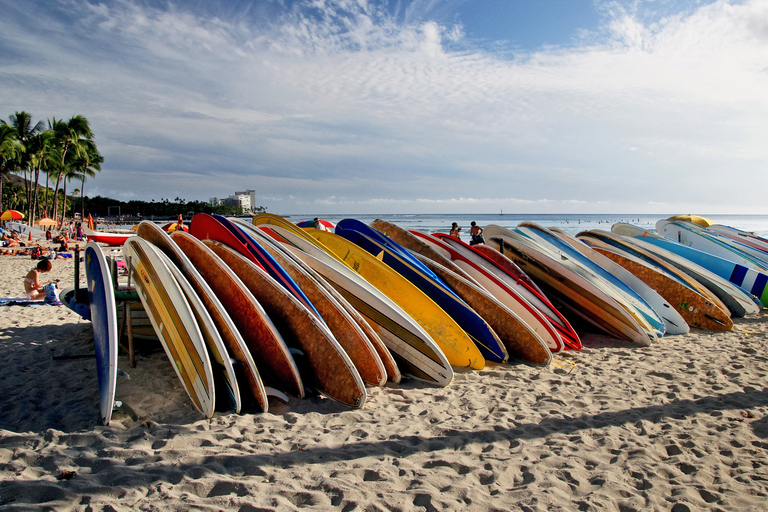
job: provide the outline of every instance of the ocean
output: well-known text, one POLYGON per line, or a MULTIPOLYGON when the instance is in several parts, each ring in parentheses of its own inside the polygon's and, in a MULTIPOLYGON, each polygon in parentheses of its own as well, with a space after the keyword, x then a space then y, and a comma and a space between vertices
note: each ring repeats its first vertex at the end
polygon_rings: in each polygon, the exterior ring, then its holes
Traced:
MULTIPOLYGON (((582 231, 596 229, 609 230, 614 223, 621 222, 632 224, 647 230, 655 230, 656 220, 665 219, 675 214, 660 215, 638 214, 633 215, 619 214, 478 214, 474 215, 460 214, 455 215, 443 214, 369 214, 347 215, 323 215, 319 218, 335 223, 346 218, 355 218, 367 224, 378 218, 395 224, 405 229, 421 231, 425 233, 448 232, 453 222, 457 222, 462 229, 461 238, 467 242, 469 238, 470 221, 475 221, 481 228, 491 223, 512 229, 524 221, 533 222, 545 227, 557 227, 574 235, 582 231)), ((717 223, 752 232, 768 239, 768 215, 703 215, 707 218, 717 223)), ((296 223, 312 219, 307 215, 282 215, 289 220, 296 223)))

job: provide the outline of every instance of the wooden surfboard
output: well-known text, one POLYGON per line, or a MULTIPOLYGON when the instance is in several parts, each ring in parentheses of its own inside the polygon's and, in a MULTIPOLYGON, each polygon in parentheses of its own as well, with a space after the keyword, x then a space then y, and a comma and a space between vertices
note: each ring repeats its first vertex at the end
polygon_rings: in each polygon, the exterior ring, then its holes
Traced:
POLYGON ((348 301, 360 313, 379 336, 395 359, 400 370, 411 377, 440 386, 447 386, 452 382, 454 372, 445 355, 432 338, 409 314, 348 266, 323 248, 279 227, 273 225, 268 227, 260 226, 269 233, 274 230, 285 242, 291 253, 306 263, 316 271, 348 301))
POLYGON ((675 309, 659 294, 636 276, 617 263, 600 254, 591 247, 579 240, 574 236, 557 228, 550 228, 550 231, 587 257, 616 276, 642 296, 663 319, 666 329, 665 335, 684 334, 689 333, 689 326, 675 309))
POLYGON ((318 279, 322 279, 311 268, 307 269, 303 262, 298 261, 283 249, 265 238, 261 238, 260 243, 301 288, 315 306, 336 339, 350 358, 361 377, 366 384, 373 386, 383 386, 386 381, 387 374, 382 361, 366 335, 355 320, 318 279))
POLYGON ((188 233, 175 231, 170 236, 186 255, 213 291, 232 320, 247 347, 247 351, 236 345, 231 346, 231 355, 241 363, 244 375, 254 396, 262 396, 263 383, 300 398, 304 398, 304 387, 297 367, 282 337, 260 304, 243 283, 219 257, 198 239, 188 233))
POLYGON ((348 356, 325 324, 270 276, 236 251, 217 241, 205 240, 204 243, 214 251, 238 276, 260 302, 282 334, 289 346, 302 352, 305 356, 306 364, 303 368, 303 379, 324 395, 350 407, 360 408, 365 404, 366 394, 364 383, 348 356))
POLYGON ((214 403, 215 399, 212 368, 202 335, 188 303, 179 285, 165 264, 156 253, 150 243, 135 235, 125 242, 124 249, 138 294, 174 369, 197 410, 207 417, 211 417, 214 411, 214 403))
POLYGON ((86 245, 85 254, 85 266, 91 318, 93 325, 97 372, 99 391, 101 420, 104 425, 108 425, 111 419, 115 398, 118 363, 117 359, 118 349, 118 334, 117 311, 112 284, 111 274, 101 247, 96 242, 90 242, 86 245))
POLYGON ((685 321, 691 326, 703 329, 717 331, 731 330, 733 326, 732 321, 724 311, 694 290, 673 279, 651 265, 596 239, 587 238, 587 242, 594 247, 597 252, 614 261, 628 270, 654 289, 672 305, 676 308, 685 321))
MULTIPOLYGON (((242 405, 239 384, 226 345, 234 343, 244 343, 231 319, 208 285, 183 252, 172 240, 167 232, 152 222, 142 221, 137 227, 137 234, 157 247, 167 259, 166 263, 181 286, 194 313, 207 345, 214 369, 214 378, 217 389, 227 390, 226 395, 235 413, 240 413, 242 405), (224 337, 234 337, 225 343, 224 337)), ((258 402, 264 412, 267 404, 265 393, 258 402)))
POLYGON ((502 304, 485 290, 477 285, 424 256, 418 255, 424 264, 433 271, 479 314, 488 322, 505 345, 510 355, 522 361, 540 365, 548 365, 551 361, 552 355, 544 340, 512 311, 502 304))

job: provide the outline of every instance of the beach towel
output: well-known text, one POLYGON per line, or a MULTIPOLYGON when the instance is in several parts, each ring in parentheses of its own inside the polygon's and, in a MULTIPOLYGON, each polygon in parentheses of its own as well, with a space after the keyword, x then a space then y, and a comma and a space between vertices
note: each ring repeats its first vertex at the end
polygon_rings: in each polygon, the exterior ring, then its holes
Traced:
POLYGON ((0 306, 22 305, 45 304, 44 300, 31 300, 25 297, 5 297, 0 299, 0 306))

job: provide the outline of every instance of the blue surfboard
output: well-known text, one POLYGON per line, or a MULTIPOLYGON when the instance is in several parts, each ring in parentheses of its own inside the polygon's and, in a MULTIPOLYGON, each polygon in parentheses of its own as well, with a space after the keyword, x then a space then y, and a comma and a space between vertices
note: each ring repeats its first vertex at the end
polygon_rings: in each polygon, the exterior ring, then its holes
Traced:
POLYGON ((415 257, 409 251, 380 231, 356 219, 344 219, 337 224, 335 231, 338 234, 345 229, 356 231, 376 241, 399 255, 405 259, 412 265, 428 276, 450 293, 455 295, 455 292, 446 284, 430 269, 415 257))
POLYGON ((91 320, 93 324, 94 338, 100 401, 101 418, 104 425, 109 425, 114 405, 117 375, 118 331, 117 310, 110 272, 108 264, 100 246, 94 242, 89 242, 86 246, 84 258, 91 320))

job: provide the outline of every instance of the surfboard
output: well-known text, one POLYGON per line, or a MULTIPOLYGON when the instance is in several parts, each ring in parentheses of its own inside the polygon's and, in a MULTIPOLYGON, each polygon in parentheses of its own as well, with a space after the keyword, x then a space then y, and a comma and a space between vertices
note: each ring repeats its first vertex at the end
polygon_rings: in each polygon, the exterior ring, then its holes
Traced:
POLYGON ((190 233, 200 239, 208 239, 217 240, 231 247, 251 261, 256 263, 287 290, 292 294, 322 321, 322 317, 317 311, 301 289, 277 262, 248 234, 239 227, 224 217, 219 215, 198 214, 193 217, 190 227, 190 233))
POLYGON ((97 372, 100 402, 100 414, 103 425, 109 425, 114 406, 118 365, 118 333, 117 310, 114 295, 110 270, 100 246, 94 242, 88 242, 85 249, 85 266, 90 314, 93 325, 97 372))
POLYGON ((509 354, 519 360, 538 365, 549 365, 553 356, 545 341, 525 322, 511 310, 505 306, 483 288, 429 259, 423 256, 418 255, 422 260, 423 264, 430 268, 481 316, 488 322, 505 345, 509 354))
POLYGON ((340 292, 329 283, 326 279, 289 249, 294 246, 287 242, 285 238, 276 233, 273 226, 265 226, 257 227, 252 224, 248 224, 243 221, 235 221, 254 236, 268 241, 299 265, 315 279, 339 304, 363 332, 368 341, 375 351, 386 372, 386 378, 395 383, 399 383, 401 379, 401 374, 391 353, 375 330, 371 326, 369 322, 344 297, 340 292))
POLYGON ((707 227, 707 232, 714 232, 751 246, 764 252, 768 252, 768 240, 753 233, 745 231, 729 226, 719 224, 715 224, 707 227))
POLYGON ((211 364, 200 329, 181 288, 166 265, 156 253, 151 244, 137 235, 126 240, 123 251, 128 261, 136 289, 158 337, 194 407, 206 417, 211 417, 214 411, 215 394, 211 364))
POLYGON ((575 314, 609 335, 648 347, 656 338, 639 326, 633 317, 611 297, 590 282, 549 255, 521 241, 522 235, 497 225, 488 225, 484 230, 487 245, 498 249, 544 287, 548 297, 554 297, 575 314))
MULTIPOLYGON (((683 246, 667 240, 658 240, 661 244, 651 243, 644 238, 638 238, 624 237, 625 242, 646 250, 660 258, 697 281, 718 297, 727 307, 731 313, 732 317, 742 317, 759 313, 762 305, 758 298, 737 285, 689 259, 685 258, 674 252, 663 247, 665 243, 677 245, 686 251, 695 251, 694 249, 683 246)), ((736 265, 723 259, 727 264, 736 265)))
POLYGON ((746 266, 718 256, 660 237, 643 237, 642 242, 675 254, 693 263, 702 267, 744 289, 761 300, 763 304, 768 303, 768 272, 761 271, 751 266, 746 266))
POLYGON ((246 346, 246 351, 238 344, 229 345, 230 353, 239 363, 252 394, 256 399, 263 394, 264 385, 268 385, 291 395, 301 398, 305 397, 303 384, 294 360, 285 342, 272 321, 261 305, 236 274, 212 251, 202 242, 187 232, 175 231, 169 236, 179 246, 211 288, 234 323, 246 346))
POLYGON ((252 218, 252 223, 255 227, 266 226, 275 226, 294 234, 313 244, 318 245, 317 241, 307 233, 307 231, 297 226, 297 225, 282 217, 274 214, 264 213, 260 213, 252 218))
POLYGON ((291 348, 303 354, 304 364, 300 366, 303 380, 322 394, 352 408, 362 408, 366 399, 366 391, 362 379, 346 353, 325 324, 311 311, 263 270, 235 250, 217 241, 205 240, 204 243, 210 248, 230 267, 262 305, 291 348))
POLYGON ((469 245, 459 239, 446 234, 436 233, 430 236, 413 232, 417 236, 442 249, 459 265, 496 298, 526 322, 547 344, 550 351, 555 352, 565 349, 579 350, 582 348, 580 339, 571 325, 543 293, 539 293, 538 286, 532 287, 528 286, 527 279, 520 279, 507 271, 485 255, 481 250, 490 248, 484 245, 469 245))
POLYGON ((106 244, 112 246, 119 246, 124 244, 126 240, 136 235, 133 233, 114 233, 99 231, 94 231, 83 225, 82 230, 89 241, 106 244))
POLYGON ((722 310, 723 315, 730 319, 730 314, 726 305, 714 294, 691 277, 652 253, 644 249, 630 243, 625 239, 610 232, 596 229, 577 234, 579 238, 584 237, 588 237, 587 242, 591 244, 591 238, 599 239, 600 241, 631 255, 650 264, 687 287, 695 291, 699 294, 703 296, 717 307, 722 310))
POLYGON ((588 243, 600 253, 622 266, 642 280, 668 301, 691 327, 715 331, 723 331, 732 329, 733 325, 732 321, 726 312, 699 293, 652 264, 605 242, 597 238, 591 237, 585 232, 577 236, 588 243))
MULTIPOLYGON (((197 320, 209 351, 214 372, 215 388, 224 390, 234 412, 239 414, 242 406, 241 395, 236 375, 224 338, 231 336, 227 344, 238 343, 245 344, 229 316, 211 289, 180 248, 172 240, 166 231, 152 222, 142 221, 138 226, 137 235, 150 242, 161 251, 167 265, 181 286, 197 320)), ((266 412, 267 401, 265 393, 259 401, 262 410, 266 412)))
POLYGON ((451 260, 449 256, 442 253, 420 239, 414 234, 392 223, 379 219, 377 219, 372 222, 371 226, 375 228, 396 242, 405 249, 411 253, 418 254, 427 258, 435 262, 457 274, 469 281, 479 285, 473 278, 451 260))
POLYGON ((287 247, 292 253, 310 266, 341 294, 351 305, 355 307, 379 336, 395 359, 401 372, 419 380, 440 386, 450 385, 454 375, 452 367, 444 354, 429 334, 402 308, 348 266, 325 249, 275 225, 260 227, 270 233, 274 232, 284 240, 287 247))
MULTIPOLYGON (((409 265, 414 268, 450 293, 454 293, 452 289, 442 282, 439 277, 435 274, 417 258, 412 255, 408 250, 386 235, 375 228, 355 219, 343 219, 337 223, 334 233, 342 235, 344 230, 348 230, 355 231, 371 239, 399 257, 407 261, 409 265)), ((392 266, 388 261, 388 265, 392 266)))
POLYGON ((390 249, 390 244, 384 245, 360 232, 342 228, 342 224, 351 225, 342 221, 337 225, 336 234, 346 239, 365 250, 405 278, 428 296, 460 326, 473 342, 485 360, 498 363, 506 362, 508 355, 506 348, 488 323, 470 307, 451 289, 420 261, 417 266, 410 263, 416 258, 401 256, 400 250, 390 249), (427 274, 421 271, 426 268, 427 274))
POLYGON ((644 298, 649 305, 660 315, 665 325, 665 335, 685 334, 690 331, 689 326, 676 310, 660 295, 652 288, 633 274, 612 260, 602 255, 572 235, 558 228, 549 228, 551 232, 593 261, 610 272, 644 298))
POLYGON ((258 235, 260 244, 294 280, 301 287, 325 320, 326 324, 336 339, 350 358, 361 377, 366 384, 372 386, 382 386, 386 383, 387 373, 383 363, 372 344, 363 330, 347 310, 321 282, 322 278, 310 268, 305 268, 305 264, 288 253, 281 247, 267 239, 267 234, 258 235))
POLYGON ((324 231, 315 230, 308 232, 365 279, 400 306, 424 328, 443 351, 451 365, 483 369, 485 360, 479 350, 468 336, 450 316, 414 285, 368 252, 340 236, 324 231))
POLYGON ((521 222, 516 230, 532 239, 537 246, 543 248, 559 258, 564 264, 591 282, 609 295, 632 315, 641 327, 659 337, 663 336, 665 329, 664 322, 655 310, 638 294, 634 290, 608 271, 563 241, 543 227, 531 222, 521 222))
POLYGON ((685 225, 685 223, 659 220, 656 226, 657 233, 669 239, 693 248, 762 272, 768 271, 768 263, 758 258, 754 257, 731 245, 685 225))

